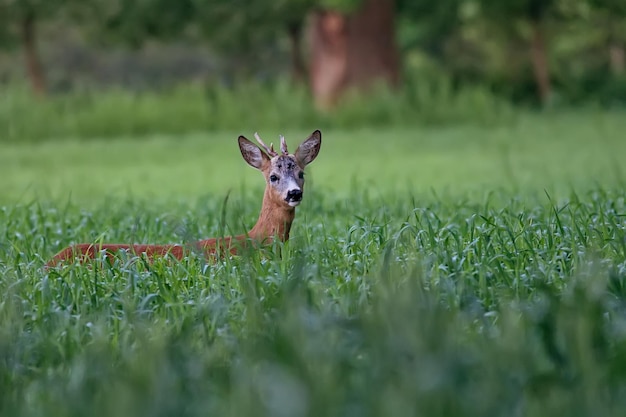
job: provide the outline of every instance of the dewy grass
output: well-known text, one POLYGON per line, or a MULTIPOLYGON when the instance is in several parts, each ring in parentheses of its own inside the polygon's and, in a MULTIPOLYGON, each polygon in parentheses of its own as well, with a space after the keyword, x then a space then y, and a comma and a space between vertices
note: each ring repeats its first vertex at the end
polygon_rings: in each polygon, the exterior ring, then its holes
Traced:
MULTIPOLYGON (((626 193, 598 188, 557 203, 543 193, 523 200, 506 194, 473 203, 431 196, 416 207, 410 196, 396 195, 394 203, 381 206, 356 189, 349 198, 360 207, 358 216, 339 208, 345 203, 329 198, 310 202, 313 207, 295 224, 290 241, 262 254, 252 253, 211 263, 193 255, 185 260, 162 259, 152 264, 124 253, 114 260, 44 271, 41 265, 61 247, 76 241, 176 241, 214 234, 223 227, 212 213, 223 201, 205 199, 197 207, 168 203, 163 205, 139 201, 109 202, 87 211, 76 205, 39 202, 6 206, 0 212, 0 232, 3 237, 0 259, 0 410, 3 415, 303 415, 546 415, 621 415, 626 404, 622 393, 626 386, 626 339, 624 310, 626 291, 626 193)), ((255 217, 252 207, 235 205, 226 215, 227 228, 237 228, 241 218, 255 217)))

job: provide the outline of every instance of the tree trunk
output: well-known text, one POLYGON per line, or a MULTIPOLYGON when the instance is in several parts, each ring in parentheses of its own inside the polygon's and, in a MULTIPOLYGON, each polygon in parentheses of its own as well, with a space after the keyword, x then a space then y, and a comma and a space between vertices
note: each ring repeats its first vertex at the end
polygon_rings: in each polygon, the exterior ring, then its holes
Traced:
POLYGON ((338 12, 330 11, 317 11, 313 18, 311 40, 310 81, 311 89, 316 105, 323 109, 331 107, 335 103, 344 87, 347 75, 347 18, 338 12))
POLYGON ((623 44, 616 42, 611 42, 609 45, 609 64, 611 72, 614 76, 619 76, 623 75, 626 69, 626 52, 623 44))
POLYGON ((364 0, 362 7, 349 17, 335 11, 326 10, 316 12, 312 19, 310 77, 311 90, 318 108, 327 109, 334 105, 344 91, 350 88, 366 89, 377 82, 382 81, 394 86, 399 82, 399 60, 395 40, 394 15, 395 9, 393 0, 364 0))
POLYGON ((33 92, 40 97, 46 93, 46 84, 43 69, 38 55, 36 33, 36 21, 34 13, 27 13, 21 21, 21 38, 24 56, 28 76, 33 92))
POLYGON ((306 74, 304 59, 303 59, 301 42, 302 38, 302 29, 303 25, 302 22, 295 22, 288 25, 288 33, 290 46, 291 64, 291 75, 293 82, 298 83, 304 81, 306 74))
POLYGON ((541 20, 534 20, 531 22, 532 28, 532 36, 530 50, 533 71, 538 92, 539 98, 542 104, 546 104, 551 96, 551 84, 546 47, 545 39, 541 20))

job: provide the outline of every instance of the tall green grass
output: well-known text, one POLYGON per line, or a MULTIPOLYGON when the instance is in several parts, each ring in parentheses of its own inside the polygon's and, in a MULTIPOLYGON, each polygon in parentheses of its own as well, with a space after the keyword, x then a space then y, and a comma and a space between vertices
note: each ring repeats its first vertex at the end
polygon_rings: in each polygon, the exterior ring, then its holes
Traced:
MULTIPOLYGON (((74 241, 181 241, 219 233, 223 226, 210 214, 222 207, 219 199, 204 201, 196 207, 135 201, 103 204, 87 212, 78 206, 41 203, 4 207, 0 213, 0 233, 5 237, 0 257, 0 412, 4 415, 181 415, 284 416, 491 415, 622 415, 625 405, 626 371, 625 303, 626 299, 626 193, 597 189, 590 193, 572 194, 567 202, 555 203, 542 194, 523 200, 505 195, 473 203, 433 198, 407 211, 406 196, 383 203, 356 189, 349 197, 361 210, 356 218, 342 200, 309 198, 297 220, 290 242, 263 254, 251 253, 211 263, 193 255, 180 263, 168 258, 151 264, 123 253, 114 261, 42 271, 42 263, 62 247, 74 241)), ((226 231, 242 228, 241 219, 253 219, 256 214, 251 201, 234 201, 226 213, 226 231)))
POLYGON ((511 106, 484 88, 465 87, 458 90, 443 76, 422 80, 411 80, 396 92, 382 87, 376 88, 366 95, 351 93, 344 99, 339 107, 331 112, 320 112, 314 108, 311 98, 305 88, 281 81, 266 85, 259 83, 240 83, 233 86, 218 84, 190 84, 157 91, 134 92, 125 90, 86 91, 55 95, 42 99, 33 98, 26 89, 18 86, 4 87, 0 95, 0 142, 40 141, 45 139, 70 137, 84 139, 123 136, 139 136, 157 134, 183 134, 197 132, 241 129, 243 123, 256 129, 269 129, 279 126, 283 129, 314 125, 323 128, 339 128, 348 129, 368 127, 429 125, 451 123, 497 124, 512 118, 511 106))
MULTIPOLYGON (((64 246, 79 242, 183 243, 206 237, 239 233, 253 226, 260 204, 262 179, 241 160, 233 132, 179 137, 161 135, 141 141, 49 141, 38 144, 4 144, 0 157, 0 415, 25 416, 125 415, 316 416, 501 416, 622 416, 626 403, 626 193, 619 157, 624 153, 624 120, 618 114, 577 114, 522 118, 498 128, 470 126, 433 129, 393 129, 325 130, 322 151, 308 171, 304 200, 287 243, 211 263, 194 253, 184 260, 162 259, 152 263, 122 252, 115 260, 43 270, 42 265, 64 246)), ((281 131, 272 128, 263 137, 284 133, 291 145, 311 132, 305 128, 281 131)))

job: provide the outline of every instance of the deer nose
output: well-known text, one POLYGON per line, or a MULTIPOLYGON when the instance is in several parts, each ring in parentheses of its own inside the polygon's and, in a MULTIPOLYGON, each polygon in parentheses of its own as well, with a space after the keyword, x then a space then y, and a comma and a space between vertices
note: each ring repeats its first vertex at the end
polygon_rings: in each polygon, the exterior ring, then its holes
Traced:
POLYGON ((302 190, 298 189, 296 189, 288 191, 287 195, 287 199, 293 201, 300 201, 302 198, 302 190))

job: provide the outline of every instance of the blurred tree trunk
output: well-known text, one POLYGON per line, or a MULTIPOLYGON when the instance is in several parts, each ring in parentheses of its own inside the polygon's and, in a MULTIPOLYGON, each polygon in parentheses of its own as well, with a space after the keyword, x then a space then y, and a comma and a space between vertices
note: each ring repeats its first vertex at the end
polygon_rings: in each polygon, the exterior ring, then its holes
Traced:
POLYGON ((291 64, 291 74, 292 80, 296 83, 304 82, 306 75, 306 70, 302 52, 302 44, 303 22, 293 22, 288 25, 288 33, 290 46, 291 64))
POLYGON ((626 53, 624 45, 614 40, 609 42, 609 65, 611 72, 614 76, 619 76, 623 75, 626 69, 626 53))
POLYGON ((614 7, 607 10, 603 10, 604 13, 599 14, 604 18, 599 23, 607 28, 607 37, 606 42, 608 53, 608 65, 612 76, 619 77, 623 75, 626 70, 626 46, 623 41, 623 18, 626 17, 626 7, 620 7, 613 3, 614 7), (622 18, 618 18, 621 14, 622 18))
POLYGON ((353 88, 364 90, 376 82, 383 81, 393 86, 397 85, 399 78, 399 60, 395 40, 394 14, 395 10, 394 0, 364 0, 362 6, 351 15, 345 15, 336 11, 326 10, 315 12, 312 20, 310 78, 311 91, 318 108, 327 109, 334 105, 346 89, 353 88))
POLYGON ((345 86, 347 77, 347 18, 337 11, 316 11, 312 22, 310 72, 309 73, 311 89, 316 105, 321 108, 329 108, 334 104, 345 86))
POLYGON ((43 69, 38 55, 36 33, 36 21, 34 12, 27 12, 21 21, 21 39, 27 73, 33 91, 36 95, 43 96, 46 92, 46 84, 43 69))
POLYGON ((551 94, 551 84, 548 61, 545 38, 542 21, 537 19, 535 20, 531 20, 532 36, 530 50, 533 72, 538 91, 539 98, 542 104, 546 104, 551 94))

